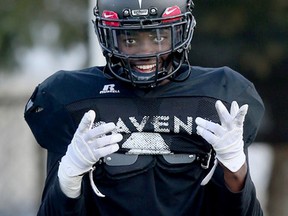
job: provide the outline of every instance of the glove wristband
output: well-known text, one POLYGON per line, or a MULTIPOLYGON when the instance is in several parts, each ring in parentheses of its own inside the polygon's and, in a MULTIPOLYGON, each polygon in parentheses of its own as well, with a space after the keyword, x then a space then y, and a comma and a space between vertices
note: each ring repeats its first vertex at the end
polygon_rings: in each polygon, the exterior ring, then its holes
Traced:
MULTIPOLYGON (((59 184, 62 191, 67 197, 71 198, 75 198, 79 196, 81 192, 81 184, 83 176, 71 176, 67 174, 67 167, 64 167, 64 165, 61 161, 60 163, 58 173, 59 184)), ((62 159, 65 157, 66 157, 65 155, 62 159)))
POLYGON ((246 156, 243 151, 240 151, 239 154, 233 156, 235 157, 227 159, 224 158, 220 155, 216 155, 216 158, 228 169, 232 172, 236 172, 242 167, 246 160, 246 156))

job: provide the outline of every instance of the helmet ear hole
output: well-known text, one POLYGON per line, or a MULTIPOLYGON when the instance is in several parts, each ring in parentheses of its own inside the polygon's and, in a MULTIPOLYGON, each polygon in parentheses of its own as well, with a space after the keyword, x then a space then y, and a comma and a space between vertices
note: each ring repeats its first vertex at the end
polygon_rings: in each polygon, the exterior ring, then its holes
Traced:
POLYGON ((178 49, 177 51, 173 53, 174 58, 176 61, 180 61, 180 60, 183 56, 183 54, 184 50, 182 49, 178 49))
POLYGON ((113 56, 109 58, 111 59, 110 60, 113 65, 118 65, 121 61, 122 60, 114 56, 113 56))

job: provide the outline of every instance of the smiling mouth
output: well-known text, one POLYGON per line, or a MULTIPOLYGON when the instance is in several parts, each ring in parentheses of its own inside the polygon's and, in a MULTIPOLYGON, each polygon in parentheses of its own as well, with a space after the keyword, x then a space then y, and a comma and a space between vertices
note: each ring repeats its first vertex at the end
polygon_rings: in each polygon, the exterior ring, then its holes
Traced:
POLYGON ((133 68, 135 71, 143 73, 150 73, 156 71, 156 64, 145 64, 141 65, 134 65, 133 68))

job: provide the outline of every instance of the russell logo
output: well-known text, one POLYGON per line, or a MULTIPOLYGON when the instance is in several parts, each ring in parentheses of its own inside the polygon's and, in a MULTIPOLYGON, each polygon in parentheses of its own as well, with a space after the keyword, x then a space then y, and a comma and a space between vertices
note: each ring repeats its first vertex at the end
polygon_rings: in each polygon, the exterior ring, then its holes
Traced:
POLYGON ((103 90, 99 92, 100 94, 113 93, 120 93, 120 91, 119 90, 115 90, 115 84, 110 84, 108 85, 104 85, 103 90))

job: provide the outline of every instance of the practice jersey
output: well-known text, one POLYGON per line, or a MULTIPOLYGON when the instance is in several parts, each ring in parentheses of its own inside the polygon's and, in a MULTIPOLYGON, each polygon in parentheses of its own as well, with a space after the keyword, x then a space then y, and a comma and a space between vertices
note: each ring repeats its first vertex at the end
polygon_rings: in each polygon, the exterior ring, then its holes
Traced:
MULTIPOLYGON (((42 201, 52 204, 46 200, 54 193, 60 193, 57 177, 58 162, 65 153, 79 123, 85 112, 92 109, 96 114, 95 126, 113 121, 116 125, 116 132, 123 134, 123 139, 119 144, 121 149, 116 153, 103 158, 95 165, 96 169, 93 173, 93 180, 101 192, 105 194, 106 198, 99 198, 92 192, 88 176, 84 176, 82 197, 75 206, 75 211, 83 212, 79 215, 189 215, 211 215, 219 210, 219 215, 235 210, 233 206, 233 199, 228 199, 229 206, 224 211, 221 207, 230 195, 225 189, 221 169, 218 169, 211 182, 206 186, 199 185, 211 168, 213 159, 213 151, 210 145, 202 138, 196 134, 195 117, 201 117, 220 124, 215 107, 215 102, 220 99, 229 110, 233 100, 237 101, 239 105, 248 104, 249 108, 245 119, 243 137, 245 149, 252 143, 255 138, 264 110, 262 101, 252 83, 236 72, 227 67, 213 68, 192 67, 191 75, 184 82, 170 82, 164 85, 149 89, 141 89, 114 79, 108 79, 103 73, 103 68, 94 67, 78 71, 59 71, 47 79, 37 87, 25 108, 25 118, 39 144, 48 150, 48 174, 42 201), (227 192, 227 197, 211 204, 211 199, 223 197, 227 192), (211 209, 205 209, 209 202, 211 209)), ((249 196, 255 190, 249 176, 247 176, 249 196)), ((50 208, 51 212, 57 213, 56 206, 50 208)), ((258 201, 254 201, 251 205, 257 205, 258 201)), ((181 71, 188 70, 186 66, 181 71)), ((179 74, 180 78, 186 74, 179 74)))

